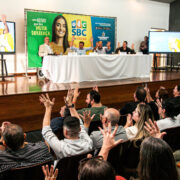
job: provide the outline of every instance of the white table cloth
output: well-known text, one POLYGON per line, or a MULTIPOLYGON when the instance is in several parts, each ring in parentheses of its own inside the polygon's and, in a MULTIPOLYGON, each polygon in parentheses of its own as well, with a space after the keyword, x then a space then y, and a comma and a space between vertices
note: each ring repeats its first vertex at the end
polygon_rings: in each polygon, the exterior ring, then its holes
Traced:
POLYGON ((42 72, 47 79, 51 80, 55 83, 66 83, 75 82, 92 81, 113 80, 131 78, 136 77, 145 78, 150 76, 151 65, 152 59, 152 55, 92 55, 94 56, 88 55, 72 55, 70 56, 45 56, 43 62, 42 72))

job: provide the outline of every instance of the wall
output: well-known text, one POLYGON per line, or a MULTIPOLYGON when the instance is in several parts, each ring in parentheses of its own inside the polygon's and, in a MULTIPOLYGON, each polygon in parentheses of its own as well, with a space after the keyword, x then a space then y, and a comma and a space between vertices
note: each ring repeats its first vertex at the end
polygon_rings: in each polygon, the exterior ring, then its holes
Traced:
POLYGON ((10 55, 6 56, 8 69, 10 73, 18 73, 25 72, 26 68, 25 44, 24 31, 24 8, 40 10, 54 11, 70 13, 74 13, 92 15, 106 16, 110 16, 117 17, 117 40, 121 42, 121 45, 123 40, 127 40, 129 42, 129 46, 133 41, 135 44, 135 48, 138 49, 140 43, 143 39, 144 35, 148 35, 148 31, 151 27, 168 29, 169 25, 169 4, 154 2, 147 0, 84 0, 0 0, 2 2, 0 8, 0 14, 7 14, 7 20, 16 22, 16 40, 17 51, 16 55, 10 55))

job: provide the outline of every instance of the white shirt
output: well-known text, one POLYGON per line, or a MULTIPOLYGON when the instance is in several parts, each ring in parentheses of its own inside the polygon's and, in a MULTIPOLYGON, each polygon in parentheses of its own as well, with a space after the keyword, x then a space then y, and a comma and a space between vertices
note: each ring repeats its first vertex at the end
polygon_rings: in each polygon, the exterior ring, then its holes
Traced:
POLYGON ((43 45, 40 45, 39 50, 39 56, 42 57, 47 56, 49 54, 53 54, 53 52, 49 45, 45 44, 41 44, 43 45))
POLYGON ((166 129, 173 128, 180 126, 180 119, 179 119, 176 117, 173 119, 169 117, 168 117, 164 119, 162 119, 157 121, 157 124, 160 130, 161 131, 166 129))
POLYGON ((126 134, 128 139, 132 139, 136 137, 135 136, 137 135, 138 130, 136 126, 133 126, 125 128, 126 134))
POLYGON ((59 140, 56 135, 52 132, 52 129, 48 126, 43 127, 42 132, 42 134, 44 138, 53 150, 55 153, 58 159, 62 159, 63 158, 81 154, 86 153, 92 150, 93 148, 93 143, 89 136, 86 132, 83 125, 81 120, 80 119, 81 130, 79 134, 79 139, 73 140, 69 139, 59 140))

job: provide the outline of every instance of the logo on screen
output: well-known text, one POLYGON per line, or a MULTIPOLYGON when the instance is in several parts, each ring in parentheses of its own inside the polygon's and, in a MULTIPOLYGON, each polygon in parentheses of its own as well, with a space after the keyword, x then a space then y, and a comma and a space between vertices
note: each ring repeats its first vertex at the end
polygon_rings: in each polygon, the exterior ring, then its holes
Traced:
POLYGON ((72 36, 86 36, 87 34, 86 35, 87 29, 87 21, 81 21, 79 18, 78 20, 74 20, 71 22, 72 28, 72 36))

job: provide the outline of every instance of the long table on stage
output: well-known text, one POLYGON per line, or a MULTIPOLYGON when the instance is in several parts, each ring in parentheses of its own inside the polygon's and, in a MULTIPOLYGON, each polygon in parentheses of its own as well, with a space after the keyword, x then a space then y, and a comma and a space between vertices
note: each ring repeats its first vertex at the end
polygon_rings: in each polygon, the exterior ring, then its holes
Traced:
POLYGON ((68 83, 73 82, 94 81, 111 80, 124 79, 136 77, 145 78, 150 76, 151 65, 152 61, 152 55, 73 55, 69 56, 44 56, 42 71, 45 77, 55 83, 68 83))

